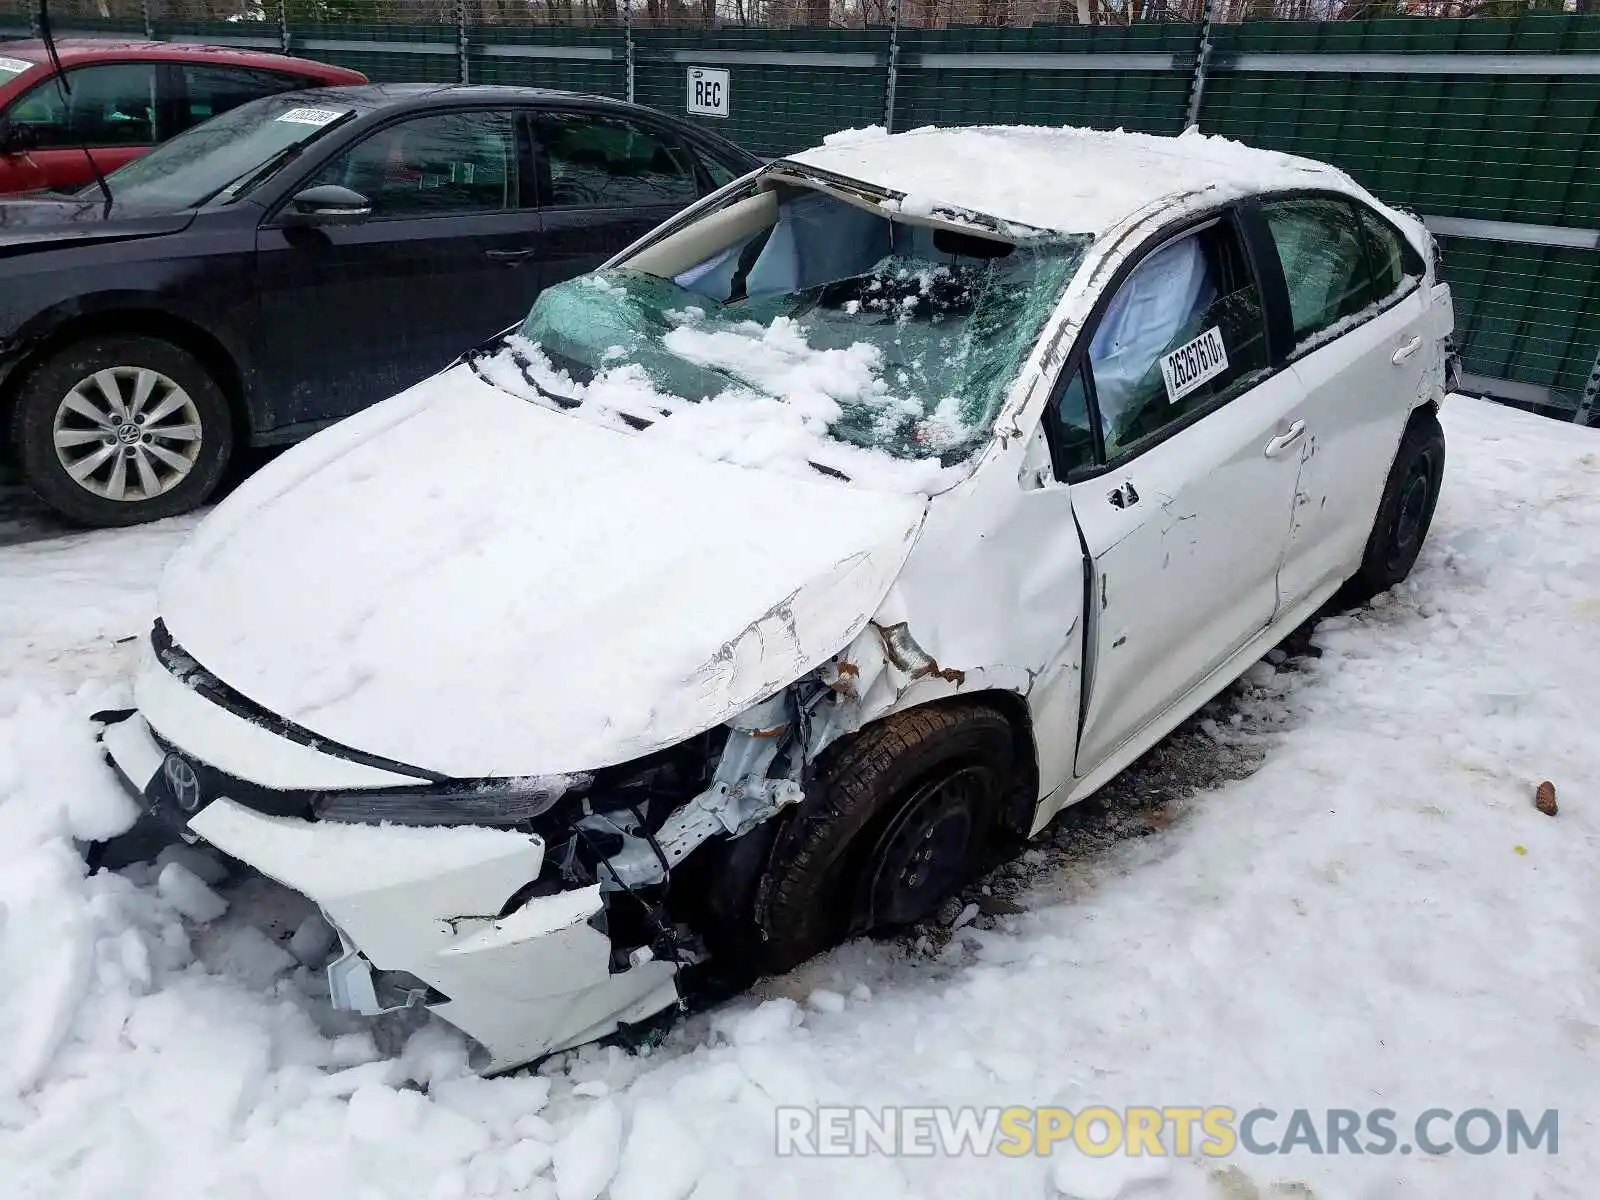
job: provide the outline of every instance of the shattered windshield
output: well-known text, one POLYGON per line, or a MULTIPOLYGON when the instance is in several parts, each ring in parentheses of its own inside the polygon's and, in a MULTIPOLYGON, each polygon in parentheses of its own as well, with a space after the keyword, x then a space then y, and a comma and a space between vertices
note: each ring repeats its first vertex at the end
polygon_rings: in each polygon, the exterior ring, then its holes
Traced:
MULTIPOLYGON (((642 252, 626 267, 604 270, 546 290, 505 352, 534 398, 567 410, 603 405, 608 419, 635 430, 678 424, 677 440, 704 433, 714 443, 733 434, 745 450, 716 456, 761 461, 749 442, 805 456, 812 467, 849 477, 861 463, 851 449, 947 468, 966 459, 986 441, 997 412, 1086 245, 1086 239, 1042 238, 1025 244, 900 220, 810 189, 787 186, 761 192, 664 239, 661 249, 642 252)), ((505 385, 505 363, 487 377, 505 385)))

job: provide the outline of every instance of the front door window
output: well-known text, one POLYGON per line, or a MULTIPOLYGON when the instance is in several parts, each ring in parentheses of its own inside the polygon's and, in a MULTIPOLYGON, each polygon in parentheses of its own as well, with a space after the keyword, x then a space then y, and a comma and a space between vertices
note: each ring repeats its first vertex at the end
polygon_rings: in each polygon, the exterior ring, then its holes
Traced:
POLYGON ((155 63, 112 63, 73 68, 65 76, 70 89, 65 92, 57 78, 45 79, 14 104, 6 114, 14 128, 26 129, 31 145, 41 149, 149 146, 170 133, 158 127, 157 76, 155 63))
POLYGON ((381 129, 329 163, 306 186, 337 183, 370 199, 375 220, 502 212, 518 207, 518 179, 514 115, 508 113, 478 111, 431 115, 381 129))
POLYGON ((1183 236, 1154 251, 1126 278, 1107 308, 1090 345, 1089 361, 1108 462, 1133 454, 1188 414, 1214 405, 1242 391, 1264 372, 1268 364, 1260 294, 1231 223, 1221 222, 1183 236))

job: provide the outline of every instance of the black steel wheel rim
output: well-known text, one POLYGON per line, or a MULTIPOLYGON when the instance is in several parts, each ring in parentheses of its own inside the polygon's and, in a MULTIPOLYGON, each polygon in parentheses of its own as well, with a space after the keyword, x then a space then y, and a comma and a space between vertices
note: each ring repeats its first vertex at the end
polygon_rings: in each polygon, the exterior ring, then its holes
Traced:
POLYGON ((980 768, 968 766, 921 785, 888 826, 874 848, 868 864, 865 927, 903 926, 926 917, 960 884, 969 865, 978 816, 987 792, 985 774, 980 768))
POLYGON ((1387 565, 1394 567, 1415 554, 1421 537, 1423 524, 1432 488, 1433 473, 1431 455, 1424 453, 1413 460, 1402 483, 1399 502, 1391 533, 1387 565))

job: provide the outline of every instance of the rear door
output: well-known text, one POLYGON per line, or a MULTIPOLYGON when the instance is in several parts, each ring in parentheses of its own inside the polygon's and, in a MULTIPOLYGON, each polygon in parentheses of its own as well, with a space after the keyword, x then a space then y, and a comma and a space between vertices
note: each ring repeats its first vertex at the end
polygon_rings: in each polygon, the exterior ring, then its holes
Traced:
POLYGON ((1268 625, 1277 607, 1276 576, 1285 546, 1298 471, 1297 434, 1290 419, 1302 391, 1293 371, 1273 368, 1261 291, 1236 215, 1231 212, 1171 238, 1136 262, 1092 324, 1086 353, 1059 397, 1058 428, 1079 433, 1063 440, 1094 452, 1097 467, 1070 484, 1073 510, 1092 566, 1088 631, 1089 670, 1075 774, 1090 772, 1268 625))
POLYGON ((339 152, 296 185, 297 190, 328 183, 348 187, 371 200, 373 215, 362 224, 318 229, 293 228, 268 218, 258 233, 257 360, 265 364, 262 385, 284 425, 340 417, 396 393, 525 315, 540 285, 535 252, 540 223, 527 180, 527 146, 517 110, 487 109, 434 112, 391 123, 339 152))
POLYGON ((88 156, 107 174, 174 133, 160 64, 149 62, 105 62, 70 67, 65 74, 65 90, 54 75, 48 76, 15 100, 4 115, 31 145, 30 151, 0 157, 0 190, 13 191, 41 188, 70 189, 92 182, 94 175, 88 156))
POLYGON ((666 130, 610 113, 550 110, 535 117, 533 146, 544 226, 540 270, 544 286, 567 280, 594 268, 700 196, 710 185, 709 178, 691 150, 666 130))
POLYGON ((1307 390, 1302 412, 1307 431, 1299 451, 1302 461, 1291 536, 1280 575, 1280 606, 1285 609, 1348 577, 1359 565, 1391 463, 1412 408, 1429 394, 1433 347, 1428 342, 1422 261, 1401 235, 1379 215, 1351 198, 1322 195, 1264 200, 1259 211, 1282 267, 1294 334, 1290 360, 1307 390))

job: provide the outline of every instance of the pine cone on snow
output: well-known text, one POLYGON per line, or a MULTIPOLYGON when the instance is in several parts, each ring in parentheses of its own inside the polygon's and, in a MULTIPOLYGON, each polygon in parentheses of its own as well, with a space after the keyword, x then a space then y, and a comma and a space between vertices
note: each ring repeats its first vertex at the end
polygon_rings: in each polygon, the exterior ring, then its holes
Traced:
POLYGON ((1544 781, 1539 784, 1536 791, 1535 802, 1538 811, 1552 818, 1558 814, 1555 789, 1553 783, 1549 781, 1544 781))

